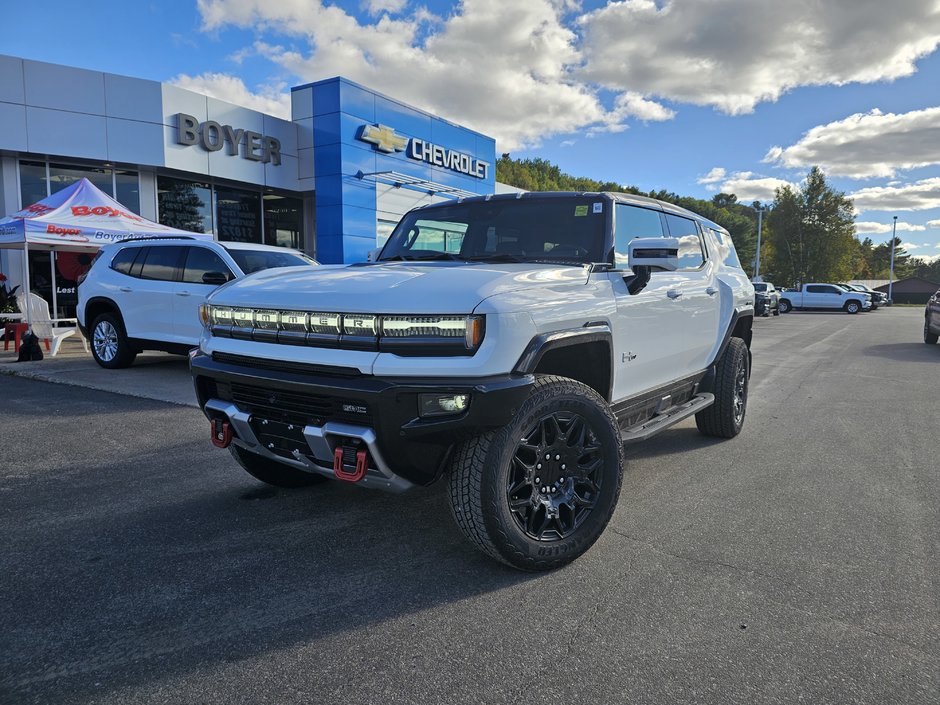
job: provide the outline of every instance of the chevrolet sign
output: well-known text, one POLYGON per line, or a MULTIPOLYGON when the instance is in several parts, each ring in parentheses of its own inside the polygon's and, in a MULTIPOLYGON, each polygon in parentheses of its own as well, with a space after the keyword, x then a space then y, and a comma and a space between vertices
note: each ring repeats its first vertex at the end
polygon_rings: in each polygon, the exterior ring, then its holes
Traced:
POLYGON ((445 148, 417 138, 408 138, 395 132, 393 128, 379 124, 374 125, 363 125, 357 139, 373 144, 377 150, 388 154, 404 151, 409 158, 462 173, 476 178, 487 179, 490 164, 467 154, 445 148))

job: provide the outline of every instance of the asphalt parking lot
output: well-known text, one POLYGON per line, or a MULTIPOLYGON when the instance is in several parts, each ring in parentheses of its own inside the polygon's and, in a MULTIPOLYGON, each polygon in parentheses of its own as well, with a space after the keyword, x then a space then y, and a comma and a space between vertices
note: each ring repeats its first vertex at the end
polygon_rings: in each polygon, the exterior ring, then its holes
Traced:
POLYGON ((940 397, 940 347, 921 343, 922 310, 894 308, 860 315, 796 313, 755 322, 754 365, 746 429, 736 440, 722 442, 700 436, 690 420, 627 452, 627 476, 616 515, 595 547, 574 564, 553 573, 528 576, 495 564, 465 543, 452 523, 441 487, 396 497, 336 484, 298 490, 274 490, 255 481, 209 443, 207 423, 194 407, 0 374, 3 461, 0 482, 0 698, 2 703, 759 703, 940 703, 940 493, 937 410, 940 397))

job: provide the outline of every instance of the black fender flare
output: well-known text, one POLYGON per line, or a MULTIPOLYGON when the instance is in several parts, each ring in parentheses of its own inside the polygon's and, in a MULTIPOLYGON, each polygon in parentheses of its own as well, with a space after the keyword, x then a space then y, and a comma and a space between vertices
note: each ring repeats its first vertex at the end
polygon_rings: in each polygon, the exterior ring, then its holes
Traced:
MULTIPOLYGON (((740 322, 749 318, 753 324, 754 313, 752 309, 741 313, 734 311, 716 355, 709 363, 705 374, 698 386, 698 392, 712 392, 714 387, 717 364, 725 352, 740 322)), ((753 359, 750 340, 745 340, 748 353, 748 377, 750 377, 753 359)))
POLYGON ((559 330, 540 334, 531 339, 513 369, 513 374, 525 375, 534 373, 545 354, 550 351, 562 348, 591 343, 601 342, 607 345, 609 354, 610 366, 608 373, 608 386, 606 398, 610 399, 612 390, 614 366, 612 330, 605 322, 589 322, 580 328, 559 330))

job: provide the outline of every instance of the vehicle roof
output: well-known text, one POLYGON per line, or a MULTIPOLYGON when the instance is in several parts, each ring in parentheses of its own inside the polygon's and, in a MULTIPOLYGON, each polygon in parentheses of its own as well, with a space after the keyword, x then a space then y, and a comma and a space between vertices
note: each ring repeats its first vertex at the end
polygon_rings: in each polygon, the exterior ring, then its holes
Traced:
POLYGON ((228 250, 245 250, 282 252, 286 251, 300 254, 304 254, 297 249, 263 244, 258 243, 208 240, 183 236, 147 237, 130 238, 105 245, 101 249, 122 246, 135 246, 164 245, 185 244, 213 244, 221 246, 228 250))
MULTIPOLYGON (((457 199, 456 203, 470 203, 494 201, 527 200, 550 198, 568 198, 598 196, 610 199, 616 203, 624 203, 659 210, 663 212, 687 217, 696 220, 706 226, 727 233, 726 229, 710 220, 694 212, 671 203, 643 196, 619 192, 543 192, 525 192, 468 197, 457 199)), ((415 210, 422 210, 447 205, 454 202, 444 202, 422 206, 415 210)))

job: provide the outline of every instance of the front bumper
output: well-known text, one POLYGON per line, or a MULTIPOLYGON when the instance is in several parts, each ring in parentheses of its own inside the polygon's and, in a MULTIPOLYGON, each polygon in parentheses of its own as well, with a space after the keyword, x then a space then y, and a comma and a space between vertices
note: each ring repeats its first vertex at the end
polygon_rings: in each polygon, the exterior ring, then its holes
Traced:
POLYGON ((370 468, 361 484, 400 492, 415 485, 428 485, 439 477, 455 443, 508 423, 529 393, 534 379, 531 375, 510 375, 488 378, 381 378, 325 368, 197 352, 189 360, 199 404, 208 418, 228 418, 236 437, 234 441, 252 452, 304 470, 332 476, 334 451, 350 440, 369 448, 370 468), (468 409, 452 416, 421 418, 418 414, 418 394, 471 394, 468 409))

